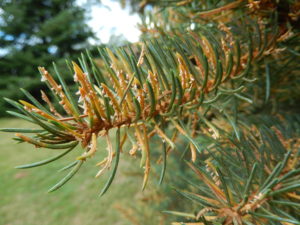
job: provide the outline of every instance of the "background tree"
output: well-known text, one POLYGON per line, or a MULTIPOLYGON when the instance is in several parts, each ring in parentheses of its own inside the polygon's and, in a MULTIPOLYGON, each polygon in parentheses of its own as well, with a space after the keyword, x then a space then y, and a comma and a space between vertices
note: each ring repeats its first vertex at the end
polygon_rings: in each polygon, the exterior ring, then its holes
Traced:
MULTIPOLYGON (((36 97, 41 86, 39 74, 36 68, 42 65, 50 65, 54 60, 59 65, 67 58, 75 59, 82 50, 88 46, 88 38, 95 38, 93 33, 86 23, 85 9, 78 7, 75 0, 47 0, 43 1, 35 0, 14 0, 10 1, 2 0, 0 2, 1 9, 0 18, 0 44, 1 48, 0 57, 0 96, 8 96, 14 98, 21 98, 21 93, 16 89, 25 88, 32 92, 36 97)), ((2 116, 7 106, 1 97, 0 103, 1 113, 2 116)))

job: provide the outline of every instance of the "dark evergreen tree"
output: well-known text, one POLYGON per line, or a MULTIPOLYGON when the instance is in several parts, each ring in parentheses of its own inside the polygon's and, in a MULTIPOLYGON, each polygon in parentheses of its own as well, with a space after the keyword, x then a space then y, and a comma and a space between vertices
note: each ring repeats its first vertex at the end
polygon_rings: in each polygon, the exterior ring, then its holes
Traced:
MULTIPOLYGON (((80 51, 87 46, 87 41, 89 37, 94 38, 93 31, 86 25, 85 10, 79 7, 75 4, 76 0, 14 0, 10 1, 6 0, 1 0, 0 5, 2 10, 0 16, 0 45, 2 50, 0 54, 0 96, 8 96, 16 99, 21 97, 17 87, 22 87, 27 89, 36 95, 40 86, 40 79, 37 68, 38 66, 49 65, 54 60, 59 64, 61 63, 54 59, 73 58, 77 58, 80 51)), ((4 109, 6 106, 1 98, 0 107, 4 109)), ((6 110, 2 110, 2 113, 6 110)))

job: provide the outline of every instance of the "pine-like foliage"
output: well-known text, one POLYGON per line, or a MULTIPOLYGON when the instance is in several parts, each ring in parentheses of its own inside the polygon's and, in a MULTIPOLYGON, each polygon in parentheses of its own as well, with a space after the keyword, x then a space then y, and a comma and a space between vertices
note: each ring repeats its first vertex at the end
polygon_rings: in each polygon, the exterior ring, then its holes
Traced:
POLYGON ((163 165, 159 182, 164 178, 167 157, 172 157, 172 150, 181 151, 190 169, 200 179, 186 182, 187 190, 176 190, 196 207, 194 212, 165 211, 171 214, 184 217, 186 224, 246 224, 299 224, 299 138, 300 119, 296 112, 299 87, 299 35, 296 22, 299 15, 299 3, 295 1, 214 1, 202 1, 187 0, 183 1, 133 1, 134 9, 139 3, 142 10, 150 3, 154 7, 150 13, 146 9, 141 29, 144 33, 144 39, 139 43, 119 48, 99 48, 99 55, 92 55, 87 51, 77 62, 66 62, 70 72, 73 77, 78 91, 72 94, 54 63, 56 74, 52 75, 43 67, 39 68, 42 79, 52 91, 53 96, 47 96, 42 90, 42 98, 46 104, 41 104, 28 91, 22 90, 29 100, 17 102, 9 99, 5 100, 17 108, 20 112, 8 112, 37 125, 39 129, 2 128, 8 132, 17 132, 15 139, 20 142, 27 142, 37 147, 62 150, 57 156, 36 163, 19 166, 18 168, 32 168, 50 163, 66 155, 80 144, 84 152, 63 170, 71 169, 67 176, 48 191, 55 191, 72 178, 89 158, 97 156, 97 140, 100 136, 107 142, 107 156, 96 165, 100 167, 96 178, 111 168, 111 174, 100 195, 105 193, 114 179, 121 153, 127 140, 133 144, 129 155, 141 155, 141 165, 144 170, 143 189, 146 186, 153 162, 150 157, 156 149, 151 149, 151 139, 155 136, 160 138, 163 165), (185 137, 187 150, 176 149, 178 137, 185 137), (61 109, 54 108, 53 100, 59 102, 61 109), (113 142, 110 132, 116 132, 113 142))

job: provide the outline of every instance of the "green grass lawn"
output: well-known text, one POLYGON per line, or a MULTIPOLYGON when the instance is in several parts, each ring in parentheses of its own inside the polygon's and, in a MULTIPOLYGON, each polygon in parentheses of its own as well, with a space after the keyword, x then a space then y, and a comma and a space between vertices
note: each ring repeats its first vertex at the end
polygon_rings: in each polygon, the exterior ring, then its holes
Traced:
MULTIPOLYGON (((139 224, 147 224, 151 225, 162 224, 168 224, 164 220, 164 216, 160 211, 159 207, 147 207, 155 201, 157 206, 161 200, 157 191, 157 184, 153 181, 148 186, 146 191, 141 192, 142 176, 142 170, 139 166, 139 161, 129 157, 126 153, 121 155, 120 163, 118 171, 114 181, 107 193, 101 198, 98 197, 100 191, 107 179, 110 172, 97 179, 94 178, 98 168, 94 164, 102 159, 105 153, 105 143, 99 140, 99 145, 104 146, 98 149, 99 154, 93 159, 84 164, 81 169, 67 184, 57 191, 52 193, 47 193, 48 189, 62 178, 67 172, 58 172, 58 170, 73 161, 82 151, 80 148, 76 149, 64 158, 58 160, 51 164, 44 166, 31 169, 14 169, 15 166, 42 160, 58 153, 58 151, 38 148, 26 143, 22 144, 17 144, 12 139, 14 133, 0 133, 0 225, 93 225, 112 224, 116 225, 139 224)), ((28 123, 17 119, 0 119, 0 127, 29 127, 28 123)))

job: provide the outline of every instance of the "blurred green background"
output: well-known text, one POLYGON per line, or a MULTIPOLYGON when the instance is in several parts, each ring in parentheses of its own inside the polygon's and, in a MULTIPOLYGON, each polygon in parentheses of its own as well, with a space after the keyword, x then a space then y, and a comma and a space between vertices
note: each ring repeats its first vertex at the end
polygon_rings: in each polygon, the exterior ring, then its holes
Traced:
MULTIPOLYGON (((166 185, 167 181, 161 186, 158 185, 160 165, 153 166, 149 184, 145 191, 141 191, 143 171, 139 166, 139 160, 128 155, 129 146, 125 146, 116 177, 107 193, 100 198, 98 196, 110 173, 106 173, 99 178, 93 178, 98 170, 95 164, 103 159, 106 154, 105 144, 100 138, 98 151, 96 157, 87 161, 80 170, 69 182, 56 192, 48 193, 46 191, 66 175, 69 171, 59 172, 57 171, 72 162, 79 155, 80 149, 76 149, 65 157, 45 166, 29 169, 14 169, 15 166, 42 160, 57 154, 59 152, 34 147, 28 144, 17 144, 12 140, 13 134, 7 133, 1 133, 0 152, 0 225, 52 225, 56 224, 63 225, 89 225, 108 224, 123 225, 132 224, 139 225, 170 224, 167 220, 166 215, 161 212, 170 206, 176 204, 176 199, 171 198, 171 189, 166 185), (166 192, 170 196, 166 197, 166 192)), ((33 127, 26 122, 16 119, 0 119, 0 127, 13 127, 26 128, 33 127)))
POLYGON ((40 77, 37 66, 45 66, 50 69, 52 62, 55 61, 63 73, 66 73, 65 65, 65 59, 75 60, 83 49, 89 47, 88 39, 94 39, 95 35, 91 28, 86 24, 87 18, 85 9, 76 5, 76 1, 72 0, 46 0, 42 1, 32 0, 0 0, 0 97, 0 116, 4 116, 7 109, 10 109, 8 104, 3 100, 3 96, 17 100, 24 97, 18 88, 24 88, 29 91, 36 97, 40 96, 40 89, 45 87, 40 81, 40 77))

